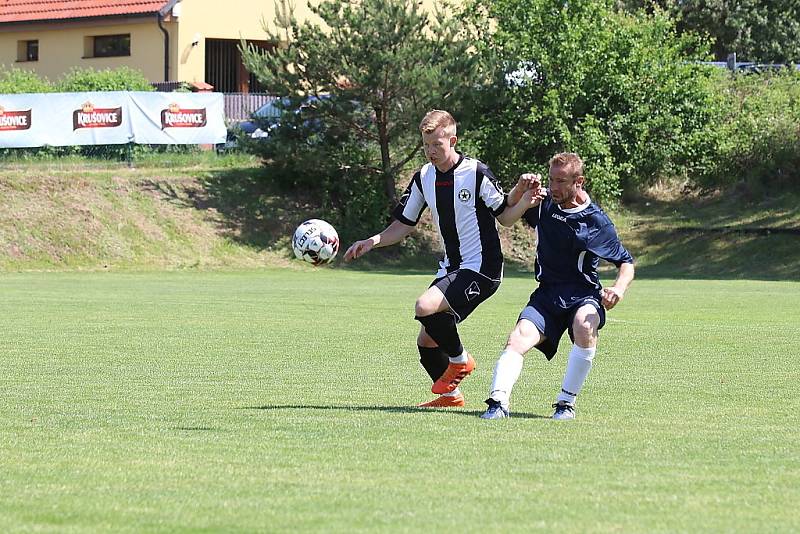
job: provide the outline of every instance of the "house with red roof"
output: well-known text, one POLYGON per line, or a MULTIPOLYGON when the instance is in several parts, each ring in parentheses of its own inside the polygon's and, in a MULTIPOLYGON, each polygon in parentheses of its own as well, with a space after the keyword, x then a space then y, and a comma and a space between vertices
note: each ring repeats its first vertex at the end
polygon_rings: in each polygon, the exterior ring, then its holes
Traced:
MULTIPOLYGON (((258 92, 258 81, 247 72, 242 63, 238 48, 241 38, 267 49, 278 44, 265 41, 263 23, 272 24, 275 17, 274 3, 269 1, 242 0, 63 0, 0 0, 0 69, 14 67, 28 69, 54 81, 74 67, 101 69, 125 66, 141 70, 152 83, 173 82, 187 82, 198 87, 212 86, 218 92, 258 92)), ((296 14, 300 20, 311 15, 306 2, 296 2, 296 14)))

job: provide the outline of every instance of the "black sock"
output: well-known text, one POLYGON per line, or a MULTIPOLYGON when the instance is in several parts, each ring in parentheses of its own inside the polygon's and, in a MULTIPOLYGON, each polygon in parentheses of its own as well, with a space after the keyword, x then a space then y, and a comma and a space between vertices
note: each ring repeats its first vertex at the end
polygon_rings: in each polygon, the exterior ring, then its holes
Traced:
POLYGON ((420 354, 420 362, 434 383, 443 375, 449 363, 447 355, 438 347, 427 347, 417 346, 420 354))
POLYGON ((421 317, 416 315, 415 319, 421 322, 427 333, 439 346, 447 356, 452 357, 460 356, 463 352, 463 346, 461 343, 456 326, 455 319, 452 314, 444 312, 440 312, 430 315, 421 317))

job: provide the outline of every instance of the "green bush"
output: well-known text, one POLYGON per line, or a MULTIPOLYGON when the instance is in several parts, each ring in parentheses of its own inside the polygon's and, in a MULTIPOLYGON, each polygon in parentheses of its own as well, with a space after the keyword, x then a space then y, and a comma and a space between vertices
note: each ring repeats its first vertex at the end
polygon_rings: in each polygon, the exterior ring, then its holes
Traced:
POLYGON ((693 61, 704 56, 706 45, 686 35, 679 37, 674 33, 674 24, 664 13, 631 15, 615 12, 613 0, 486 0, 483 7, 497 26, 482 53, 498 66, 493 89, 483 92, 477 104, 485 119, 472 124, 476 142, 487 161, 503 174, 516 174, 528 168, 541 170, 552 155, 560 151, 575 151, 586 160, 586 174, 592 196, 602 203, 616 200, 623 189, 648 184, 662 177, 703 173, 715 148, 713 130, 717 103, 713 88, 714 70, 693 61))
POLYGON ((0 64, 0 94, 42 93, 48 93, 54 91, 51 85, 48 81, 41 78, 34 72, 14 67, 8 68, 0 64))
POLYGON ((121 91, 155 91, 153 87, 142 72, 128 67, 118 67, 120 68, 101 70, 74 68, 55 84, 55 91, 60 92, 121 91))
POLYGON ((722 123, 719 130, 719 148, 716 171, 703 176, 699 183, 707 187, 727 187, 737 183, 751 191, 773 185, 800 187, 800 80, 800 73, 787 69, 780 72, 729 75, 720 85, 720 90, 726 100, 722 112, 722 123))

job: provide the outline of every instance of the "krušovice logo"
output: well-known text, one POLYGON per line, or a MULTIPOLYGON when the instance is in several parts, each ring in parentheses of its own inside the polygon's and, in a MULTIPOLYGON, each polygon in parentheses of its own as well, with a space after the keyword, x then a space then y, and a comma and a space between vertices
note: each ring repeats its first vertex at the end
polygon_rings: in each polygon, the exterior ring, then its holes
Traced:
POLYGON ((26 130, 31 127, 31 110, 17 110, 13 111, 7 110, 0 105, 0 131, 26 130))
POLYGON ((81 108, 73 111, 73 130, 85 128, 104 128, 117 127, 122 124, 122 107, 114 108, 95 108, 93 104, 87 101, 81 108))
POLYGON ((165 109, 161 111, 161 120, 162 130, 168 128, 195 128, 204 127, 207 123, 207 113, 205 108, 197 109, 182 109, 177 103, 172 103, 165 109))

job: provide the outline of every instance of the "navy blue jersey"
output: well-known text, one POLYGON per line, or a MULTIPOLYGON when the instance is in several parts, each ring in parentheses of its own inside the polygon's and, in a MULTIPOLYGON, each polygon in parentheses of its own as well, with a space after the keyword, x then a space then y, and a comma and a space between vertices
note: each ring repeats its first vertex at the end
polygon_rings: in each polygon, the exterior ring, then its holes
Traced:
POLYGON ((536 280, 543 284, 581 284, 596 288, 601 287, 597 270, 600 258, 619 266, 623 263, 633 263, 634 259, 621 243, 612 222, 602 209, 588 199, 580 206, 568 209, 562 209, 547 195, 537 207, 527 210, 523 216, 525 220, 537 232, 537 255, 535 265, 536 280))
POLYGON ((413 177, 393 213, 394 218, 407 225, 416 225, 426 207, 430 208, 434 224, 438 229, 442 248, 445 254, 436 277, 441 277, 460 268, 472 270, 494 280, 500 280, 502 276, 503 258, 495 218, 506 209, 506 198, 495 178, 487 166, 478 160, 460 155, 458 162, 446 172, 442 172, 430 163, 424 165, 413 177))

